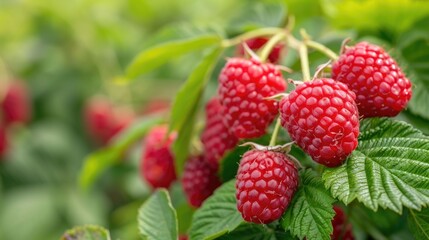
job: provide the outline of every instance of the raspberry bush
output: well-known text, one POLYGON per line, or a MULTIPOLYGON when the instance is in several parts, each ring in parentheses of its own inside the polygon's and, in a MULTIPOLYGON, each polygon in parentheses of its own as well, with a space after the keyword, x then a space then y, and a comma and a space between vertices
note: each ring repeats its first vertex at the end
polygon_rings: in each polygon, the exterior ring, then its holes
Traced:
POLYGON ((332 39, 313 36, 314 30, 295 27, 294 17, 285 17, 278 27, 255 26, 236 32, 203 31, 147 48, 135 57, 120 80, 126 83, 161 69, 175 57, 193 52, 199 58, 199 62, 180 63, 190 74, 175 95, 170 108, 139 118, 120 121, 126 114, 119 114, 111 107, 89 107, 86 115, 90 134, 105 146, 87 158, 80 175, 80 187, 89 189, 108 167, 121 164, 121 160, 136 144, 141 146, 139 168, 142 184, 149 185, 150 197, 143 202, 137 213, 138 233, 143 239, 164 240, 191 239, 391 239, 413 237, 417 239, 429 239, 429 131, 426 125, 429 109, 421 103, 429 98, 423 82, 427 81, 427 55, 414 55, 410 53, 425 48, 426 38, 413 37, 405 40, 395 48, 379 41, 364 40, 353 35, 333 35, 332 39), (423 119, 409 118, 410 114, 418 114, 423 119))

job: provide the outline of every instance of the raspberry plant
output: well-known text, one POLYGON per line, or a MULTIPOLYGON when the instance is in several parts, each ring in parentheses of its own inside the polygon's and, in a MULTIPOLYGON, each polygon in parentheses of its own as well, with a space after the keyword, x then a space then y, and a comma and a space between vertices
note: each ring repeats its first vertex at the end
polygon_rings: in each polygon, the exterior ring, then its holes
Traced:
MULTIPOLYGON (((162 154, 144 152, 142 163, 142 178, 154 187, 153 195, 144 202, 138 213, 139 234, 145 239, 175 240, 184 235, 191 239, 355 239, 355 232, 365 232, 376 239, 384 239, 381 231, 371 218, 380 219, 391 216, 401 223, 407 222, 409 229, 416 239, 428 239, 429 225, 429 138, 411 124, 392 118, 409 105, 418 113, 426 108, 413 103, 412 93, 418 94, 422 91, 418 85, 413 89, 409 80, 420 74, 417 66, 406 66, 414 70, 414 75, 404 75, 400 65, 380 46, 356 41, 332 48, 314 40, 302 29, 297 33, 293 28, 293 22, 290 18, 285 28, 260 28, 229 38, 209 33, 161 44, 140 53, 128 67, 125 78, 131 80, 160 66, 175 56, 197 51, 205 53, 200 62, 194 69, 175 97, 168 120, 156 115, 141 121, 130 127, 105 148, 89 156, 81 175, 81 186, 88 188, 107 167, 112 165, 136 142, 150 132, 146 140, 146 150, 154 144, 152 128, 157 129, 159 124, 168 123, 168 130, 156 139, 156 145, 163 148, 162 154), (187 211, 173 206, 170 195, 174 188, 169 186, 176 176, 183 184, 191 210, 187 211), (299 57, 299 65, 282 65, 271 58, 272 54, 280 58, 299 57), (319 67, 314 67, 309 54, 312 50, 325 56, 319 67), (211 78, 218 80, 215 96, 204 97, 211 78), (259 38, 267 39, 262 45, 257 47, 245 44, 259 38), (153 173, 166 184, 155 184, 147 175, 153 173), (217 175, 211 176, 211 170, 216 171, 223 183, 209 196, 218 185, 217 175), (152 162, 150 170, 147 164, 149 154, 161 163, 152 162), (228 55, 228 49, 233 49, 238 56, 228 55), (96 164, 102 158, 105 164, 96 164), (169 134, 177 135, 173 140, 169 134)), ((402 58, 409 58, 405 49, 414 47, 404 45, 402 58)))

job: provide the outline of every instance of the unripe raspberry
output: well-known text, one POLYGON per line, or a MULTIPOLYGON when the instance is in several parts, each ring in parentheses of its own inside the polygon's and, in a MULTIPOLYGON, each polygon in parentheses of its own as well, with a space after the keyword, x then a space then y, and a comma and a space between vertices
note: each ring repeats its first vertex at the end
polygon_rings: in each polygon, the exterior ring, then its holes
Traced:
POLYGON ((26 123, 30 120, 31 114, 31 105, 28 92, 26 86, 22 82, 12 81, 7 87, 5 94, 2 99, 0 99, 1 110, 0 116, 2 116, 4 124, 8 125, 16 123, 22 123, 20 124, 26 123))
POLYGON ((1 160, 3 156, 4 156, 6 152, 8 147, 8 143, 6 133, 6 129, 2 126, 0 124, 0 160, 1 160))
POLYGON ((259 137, 265 134, 266 129, 272 122, 277 114, 278 102, 271 100, 263 99, 282 92, 286 91, 286 84, 279 69, 275 66, 269 63, 265 64, 257 60, 253 59, 249 60, 237 58, 228 59, 227 65, 223 68, 219 77, 219 94, 221 103, 224 107, 224 113, 226 124, 237 138, 254 138, 259 137))
MULTIPOLYGON (((246 41, 245 42, 249 48, 255 52, 259 50, 268 42, 269 38, 263 37, 256 37, 258 38, 253 38, 246 41)), ((284 44, 277 44, 271 51, 268 57, 268 61, 271 63, 276 64, 280 61, 281 53, 284 48, 284 44)), ((244 48, 242 44, 241 44, 237 46, 237 56, 241 57, 245 57, 245 52, 244 48)))
POLYGON ((221 159, 225 153, 227 151, 235 147, 238 143, 238 139, 231 133, 229 129, 225 124, 223 120, 223 108, 218 98, 214 97, 207 103, 206 108, 206 125, 201 137, 204 147, 204 151, 205 157, 208 163, 213 167, 217 168, 221 159))
POLYGON ((280 218, 290 202, 298 186, 298 172, 292 161, 283 153, 263 150, 250 150, 243 155, 239 167, 236 178, 236 191, 237 207, 242 215, 243 219, 249 222, 260 223, 269 223, 280 218))
POLYGON ((144 142, 144 147, 142 159, 141 158, 140 172, 144 179, 154 188, 168 188, 171 184, 176 178, 173 155, 170 148, 175 138, 175 134, 170 134, 167 138, 166 135, 168 131, 167 126, 159 126, 153 128, 147 135, 144 142))
POLYGON ((354 238, 351 224, 347 222, 347 220, 343 210, 339 207, 338 206, 334 206, 334 210, 336 214, 333 219, 332 222, 333 228, 333 232, 331 235, 331 239, 334 240, 354 240, 354 238))
POLYGON ((359 119, 357 107, 355 101, 355 94, 344 84, 330 79, 322 78, 307 82, 300 85, 286 97, 281 100, 280 107, 282 126, 287 129, 291 137, 305 152, 311 156, 314 161, 329 167, 334 167, 341 164, 357 146, 358 142, 359 126, 359 119))
POLYGON ((186 195, 189 203, 196 208, 200 207, 204 200, 211 196, 214 191, 221 183, 217 175, 216 169, 209 165, 205 160, 203 156, 197 157, 191 157, 186 164, 183 174, 182 183, 183 188, 186 195))
POLYGON ((391 117, 395 116, 406 107, 407 102, 410 100, 412 94, 411 83, 405 76, 398 64, 381 47, 364 42, 360 42, 355 46, 347 49, 333 65, 332 72, 333 79, 345 83, 356 95, 356 102, 359 109, 359 113, 364 117, 379 117, 386 116, 391 117))

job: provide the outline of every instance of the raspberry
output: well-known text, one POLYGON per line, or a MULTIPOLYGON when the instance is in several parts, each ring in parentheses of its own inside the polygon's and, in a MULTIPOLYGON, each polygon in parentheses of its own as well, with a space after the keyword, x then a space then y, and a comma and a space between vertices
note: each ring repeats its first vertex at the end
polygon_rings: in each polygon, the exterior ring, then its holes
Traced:
POLYGON ((201 155, 198 157, 191 157, 186 164, 183 174, 182 183, 183 188, 186 195, 189 203, 196 208, 200 207, 204 200, 208 198, 219 185, 221 184, 217 174, 216 168, 211 167, 204 159, 201 155))
POLYGON ((326 166, 330 167, 339 166, 357 146, 358 142, 357 138, 359 133, 359 119, 357 107, 355 101, 355 95, 345 84, 326 78, 322 78, 301 84, 287 97, 283 98, 280 103, 280 110, 282 125, 289 133, 292 139, 307 153, 317 162, 326 166))
POLYGON ((279 219, 289 204, 298 186, 298 172, 295 166, 287 156, 282 153, 264 150, 250 150, 243 155, 239 167, 236 178, 236 189, 237 209, 241 212, 243 219, 249 222, 260 223, 269 223, 277 219, 279 219))
MULTIPOLYGON (((245 42, 250 49, 256 52, 260 49, 268 42, 269 38, 262 37, 258 37, 256 38, 250 39, 246 41, 245 42)), ((268 57, 268 61, 271 63, 275 64, 279 62, 281 56, 281 51, 283 50, 284 46, 283 44, 277 44, 271 51, 268 57)), ((245 51, 242 44, 241 44, 237 46, 236 55, 240 57, 246 56, 245 55, 245 51)))
POLYGON ((141 161, 140 170, 141 174, 146 181, 154 188, 168 188, 172 182, 176 179, 176 176, 173 156, 170 149, 171 145, 175 138, 175 134, 170 134, 167 138, 166 135, 168 130, 166 126, 159 126, 152 129, 147 135, 145 141, 144 152, 141 161))
POLYGON ((223 68, 219 77, 219 92, 220 100, 224 108, 224 113, 226 124, 237 138, 253 138, 262 136, 265 132, 266 128, 272 123, 277 113, 278 101, 263 99, 282 92, 286 90, 286 84, 280 71, 273 65, 268 63, 264 64, 254 59, 249 60, 237 58, 228 59, 227 65, 223 68))
POLYGON ((0 104, 1 110, 0 117, 2 114, 4 123, 7 125, 15 123, 25 123, 29 121, 31 116, 31 109, 30 102, 27 89, 23 83, 14 81, 9 84, 4 97, 0 104))
POLYGON ((332 221, 333 228, 333 232, 331 235, 331 239, 334 240, 354 240, 354 238, 351 224, 348 223, 343 210, 339 207, 338 206, 334 206, 334 210, 336 213, 333 220, 332 221))
POLYGON ((7 139, 6 132, 5 128, 2 126, 0 126, 0 160, 5 155, 8 145, 7 139))
POLYGON ((345 83, 356 95, 356 102, 358 106, 360 115, 364 117, 380 117, 385 116, 392 117, 397 115, 400 111, 404 109, 412 94, 411 84, 402 71, 394 59, 379 46, 372 45, 366 42, 361 42, 355 46, 347 49, 333 65, 332 72, 333 79, 345 83))
POLYGON ((201 138, 204 146, 205 156, 208 163, 217 168, 221 159, 225 153, 227 151, 233 148, 238 144, 238 140, 229 130, 225 125, 223 121, 223 108, 218 98, 214 97, 206 104, 206 126, 202 134, 201 138))
POLYGON ((132 112, 125 108, 115 108, 108 100, 101 98, 92 98, 88 103, 85 109, 85 118, 86 126, 89 132, 94 139, 99 143, 103 145, 107 144, 112 138, 125 128, 133 121, 134 117, 132 112))

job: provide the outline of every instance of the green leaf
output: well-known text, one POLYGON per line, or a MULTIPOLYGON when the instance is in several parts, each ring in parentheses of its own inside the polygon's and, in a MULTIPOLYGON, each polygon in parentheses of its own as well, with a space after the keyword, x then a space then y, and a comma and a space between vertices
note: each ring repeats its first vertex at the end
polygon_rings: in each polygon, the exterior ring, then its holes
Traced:
POLYGON ((169 129, 178 131, 178 138, 173 145, 173 152, 175 156, 175 162, 176 172, 180 175, 183 169, 184 164, 188 156, 190 142, 194 128, 195 117, 197 112, 198 107, 206 85, 210 77, 216 62, 222 52, 222 48, 215 48, 208 54, 205 57, 194 70, 177 94, 173 103, 169 129))
POLYGON ((219 240, 281 240, 286 239, 290 240, 295 238, 291 236, 289 232, 280 231, 276 231, 270 228, 266 225, 255 224, 251 223, 244 223, 231 232, 216 239, 219 240))
POLYGON ((287 210, 284 214, 281 220, 281 224, 285 230, 290 230, 291 234, 301 239, 305 237, 308 239, 324 239, 329 240, 333 230, 331 222, 335 214, 333 207, 334 200, 325 188, 321 179, 316 175, 314 171, 308 169, 300 172, 300 186, 287 210))
POLYGON ((176 212, 171 203, 171 201, 167 190, 163 189, 159 189, 140 207, 138 214, 138 220, 139 230, 140 234, 143 239, 152 240, 177 240, 178 236, 178 224, 177 219, 176 212))
POLYGON ((138 55, 128 67, 126 71, 126 75, 128 79, 133 79, 139 76, 156 68, 165 63, 169 60, 173 58, 190 52, 199 50, 213 46, 221 44, 221 38, 216 35, 203 35, 197 37, 181 40, 173 41, 161 44, 146 50, 145 50, 138 55))
POLYGON ((418 211, 410 210, 408 217, 408 225, 410 230, 415 238, 416 239, 424 239, 428 240, 429 238, 429 208, 424 208, 426 209, 422 209, 419 213, 418 211))
POLYGON ((403 36, 399 42, 400 43, 399 47, 401 58, 404 62, 405 67, 404 69, 408 77, 413 83, 413 95, 408 105, 411 112, 427 119, 429 119, 429 105, 427 104, 429 101, 429 50, 428 46, 429 36, 429 31, 427 27, 429 23, 429 18, 425 18, 425 19, 417 23, 413 29, 405 34, 403 36))
POLYGON ((108 168, 119 162, 125 153, 133 144, 142 139, 147 132, 154 126, 162 122, 164 120, 160 117, 148 117, 144 119, 139 120, 130 127, 123 131, 120 135, 116 137, 110 145, 91 154, 85 159, 84 165, 80 173, 79 182, 81 187, 85 189, 89 188, 94 182, 99 175, 108 168))
POLYGON ((214 239, 232 231, 244 222, 236 207, 235 188, 235 179, 224 184, 214 192, 214 194, 205 201, 202 206, 194 214, 190 230, 190 239, 193 240, 214 239))
POLYGON ((79 226, 65 232, 61 238, 61 240, 111 240, 110 236, 109 231, 101 227, 92 225, 87 225, 83 226, 79 226))
POLYGON ((250 4, 246 4, 241 8, 238 16, 233 19, 229 25, 230 25, 233 30, 240 31, 246 31, 258 28, 267 27, 276 27, 280 26, 285 18, 286 14, 286 4, 278 2, 276 3, 264 3, 250 4))
POLYGON ((330 188, 332 195, 347 204, 356 199, 375 212, 379 206, 390 209, 401 215, 403 207, 419 210, 429 204, 429 138, 425 136, 418 130, 406 123, 386 118, 364 119, 361 124, 358 149, 353 152, 344 165, 336 168, 325 168, 322 176, 326 187, 330 188))
POLYGON ((250 148, 246 147, 236 147, 231 151, 226 154, 220 162, 220 170, 219 174, 222 181, 225 182, 235 178, 239 165, 239 163, 243 154, 250 148))

